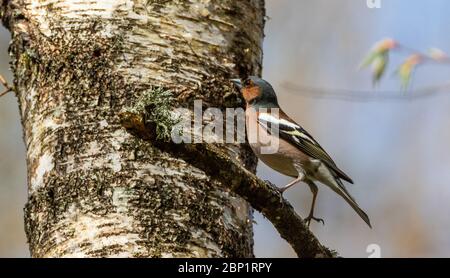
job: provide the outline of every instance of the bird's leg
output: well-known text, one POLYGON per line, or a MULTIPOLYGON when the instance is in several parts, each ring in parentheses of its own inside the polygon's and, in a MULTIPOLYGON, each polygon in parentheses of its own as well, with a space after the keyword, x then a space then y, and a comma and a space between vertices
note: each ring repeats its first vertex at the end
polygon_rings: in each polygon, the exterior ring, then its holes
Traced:
POLYGON ((296 184, 304 180, 305 175, 303 173, 299 173, 299 176, 294 180, 285 186, 279 189, 282 194, 287 190, 296 184))
POLYGON ((309 228, 311 220, 316 220, 314 221, 321 222, 324 226, 324 220, 319 218, 314 217, 314 212, 315 204, 318 192, 318 188, 316 184, 313 184, 315 183, 311 181, 307 181, 307 183, 313 195, 312 203, 309 215, 305 220, 309 228))

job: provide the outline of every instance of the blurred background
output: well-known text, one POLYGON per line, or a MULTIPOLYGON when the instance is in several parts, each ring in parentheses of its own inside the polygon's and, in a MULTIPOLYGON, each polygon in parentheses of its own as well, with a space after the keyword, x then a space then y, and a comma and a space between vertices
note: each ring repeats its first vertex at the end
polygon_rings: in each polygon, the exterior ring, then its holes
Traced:
MULTIPOLYGON (((450 53, 450 39, 447 30, 450 25, 450 0, 382 0, 380 9, 369 9, 365 0, 266 0, 268 20, 266 25, 264 47, 264 78, 271 82, 278 94, 280 103, 286 112, 312 134, 330 154, 339 166, 353 178, 355 185, 347 185, 348 189, 371 218, 373 229, 369 228, 343 200, 325 187, 320 185, 316 216, 325 219, 326 226, 312 222, 312 230, 323 243, 345 257, 368 257, 367 247, 373 243, 379 246, 382 257, 450 257, 450 251, 450 104, 450 89, 424 98, 401 99, 402 95, 415 93, 401 91, 399 81, 393 75, 395 68, 406 56, 400 53, 392 57, 388 73, 377 89, 373 89, 370 71, 357 71, 359 63, 376 41, 386 37, 391 37, 410 47, 424 51, 434 46, 450 53), (342 100, 331 96, 348 92, 353 96, 342 100), (304 89, 293 89, 287 82, 301 88, 315 88, 308 91, 304 89), (316 89, 327 93, 320 99, 316 89), (399 98, 383 97, 391 94, 399 98)), ((23 225, 23 208, 26 201, 26 176, 25 153, 16 98, 11 94, 0 98, 0 235, 0 257, 29 256, 23 225)), ((255 252, 257 257, 295 257, 294 251, 282 240, 271 224, 259 214, 255 212, 255 252)), ((450 81, 450 67, 430 65, 419 68, 415 75, 412 90, 430 86, 446 84, 450 81)), ((306 216, 311 202, 311 194, 307 186, 299 185, 285 194, 301 215, 306 216)), ((7 51, 10 34, 0 26, 0 72, 10 80, 7 51)), ((261 178, 270 180, 280 186, 285 185, 291 179, 278 174, 260 162, 257 173, 261 178)))

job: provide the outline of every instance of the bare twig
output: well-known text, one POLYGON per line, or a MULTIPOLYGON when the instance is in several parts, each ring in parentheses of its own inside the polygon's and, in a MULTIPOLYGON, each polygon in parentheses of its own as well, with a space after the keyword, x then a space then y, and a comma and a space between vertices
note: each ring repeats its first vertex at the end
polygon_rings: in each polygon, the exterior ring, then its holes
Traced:
POLYGON ((213 178, 221 182, 226 188, 242 197, 250 203, 252 207, 259 211, 273 224, 280 234, 293 248, 299 257, 334 257, 336 254, 323 246, 307 227, 302 219, 295 211, 289 202, 282 197, 278 189, 272 185, 261 180, 238 163, 229 158, 221 149, 212 144, 178 144, 156 140, 155 128, 152 124, 144 123, 143 116, 128 112, 120 114, 122 125, 132 134, 144 140, 149 141, 156 147, 161 150, 173 154, 198 168, 203 170, 213 178))
POLYGON ((0 97, 1 97, 12 91, 13 91, 11 87, 9 85, 4 77, 0 74, 0 83, 5 87, 5 91, 4 91, 0 93, 0 97))
POLYGON ((6 89, 6 90, 0 93, 0 98, 7 94, 8 93, 12 91, 10 89, 6 89))

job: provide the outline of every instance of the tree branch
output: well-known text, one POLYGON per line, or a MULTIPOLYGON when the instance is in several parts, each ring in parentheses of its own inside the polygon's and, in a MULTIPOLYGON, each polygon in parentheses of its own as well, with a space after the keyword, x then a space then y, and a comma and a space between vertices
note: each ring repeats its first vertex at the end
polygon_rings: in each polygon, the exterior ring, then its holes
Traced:
POLYGON ((335 253, 322 245, 308 228, 302 219, 295 211, 291 204, 283 198, 280 192, 276 187, 261 180, 238 163, 234 161, 225 153, 213 144, 178 144, 156 140, 155 126, 151 123, 145 122, 142 116, 129 112, 125 112, 120 115, 122 126, 130 133, 137 137, 150 142, 156 147, 161 150, 173 154, 194 166, 202 170, 213 178, 219 180, 230 190, 239 195, 251 204, 253 208, 262 213, 275 227, 280 234, 292 247, 299 257, 336 257, 335 253))

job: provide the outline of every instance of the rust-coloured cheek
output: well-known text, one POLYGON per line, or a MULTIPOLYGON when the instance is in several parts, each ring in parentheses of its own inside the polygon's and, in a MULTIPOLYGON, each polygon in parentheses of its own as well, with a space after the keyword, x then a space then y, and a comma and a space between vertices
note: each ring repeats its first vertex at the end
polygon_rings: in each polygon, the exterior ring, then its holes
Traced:
POLYGON ((253 87, 246 87, 242 89, 243 96, 247 103, 259 96, 260 96, 260 91, 259 87, 255 86, 251 86, 253 87))

